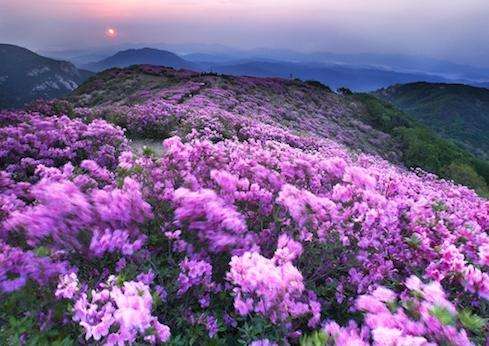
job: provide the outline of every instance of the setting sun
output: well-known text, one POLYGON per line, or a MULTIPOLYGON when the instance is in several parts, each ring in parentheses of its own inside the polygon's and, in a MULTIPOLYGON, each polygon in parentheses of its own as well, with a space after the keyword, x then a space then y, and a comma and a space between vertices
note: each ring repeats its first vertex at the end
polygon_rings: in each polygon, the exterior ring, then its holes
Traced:
POLYGON ((108 28, 107 30, 106 28, 105 35, 109 38, 113 38, 117 37, 117 30, 114 28, 108 28))

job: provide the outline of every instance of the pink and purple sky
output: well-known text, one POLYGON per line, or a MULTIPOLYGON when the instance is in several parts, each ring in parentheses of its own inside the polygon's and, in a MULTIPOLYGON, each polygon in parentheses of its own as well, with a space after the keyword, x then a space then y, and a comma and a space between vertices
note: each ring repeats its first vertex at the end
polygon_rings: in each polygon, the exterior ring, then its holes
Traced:
POLYGON ((0 42, 16 44, 39 50, 93 47, 121 43, 217 43, 239 48, 267 47, 300 50, 322 50, 336 52, 365 52, 398 53, 424 55, 480 65, 489 65, 489 47, 487 40, 489 32, 489 0, 243 0, 110 0, 106 1, 88 0, 0 0, 0 42), (106 35, 109 28, 117 29, 116 35, 106 35))

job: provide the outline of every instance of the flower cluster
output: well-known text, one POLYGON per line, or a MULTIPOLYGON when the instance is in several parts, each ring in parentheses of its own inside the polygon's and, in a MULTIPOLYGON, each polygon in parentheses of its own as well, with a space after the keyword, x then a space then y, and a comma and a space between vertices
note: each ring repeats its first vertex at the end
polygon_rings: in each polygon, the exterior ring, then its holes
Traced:
MULTIPOLYGON (((462 345, 484 342, 488 332, 483 318, 489 307, 489 202, 469 189, 421 171, 410 171, 392 164, 375 155, 353 153, 343 146, 353 140, 350 133, 332 134, 344 125, 357 126, 352 119, 333 119, 329 111, 298 103, 294 110, 280 108, 280 100, 305 98, 312 102, 321 94, 308 95, 305 88, 292 98, 283 84, 291 81, 238 78, 245 91, 242 96, 218 86, 216 77, 142 66, 151 77, 161 78, 172 87, 160 91, 142 104, 73 109, 72 119, 57 113, 7 112, 0 113, 0 341, 18 339, 45 344, 62 341, 110 344, 162 343, 172 339, 176 344, 207 343, 233 344, 237 339, 252 345, 295 344, 326 322, 312 337, 335 344, 418 345, 452 343, 462 345), (106 120, 125 127, 130 137, 159 138, 158 152, 130 150, 123 131, 106 120), (259 95, 267 91, 277 96, 277 105, 268 105, 259 95), (289 122, 304 133, 288 130, 289 122), (321 117, 308 115, 315 110, 321 117)), ((364 138, 366 145, 375 153, 373 142, 364 138)), ((132 70, 115 70, 109 73, 125 74, 132 70)))
POLYGON ((208 307, 210 303, 210 293, 215 290, 216 286, 214 282, 212 282, 212 267, 208 262, 201 260, 197 260, 185 258, 180 264, 180 273, 178 277, 178 286, 179 284, 178 294, 182 295, 188 292, 192 288, 197 288, 201 290, 198 297, 200 306, 204 308, 208 307))
POLYGON ((67 262, 53 261, 48 257, 39 256, 31 251, 23 251, 22 249, 10 246, 0 241, 0 292, 11 292, 21 289, 30 279, 40 285, 48 284, 51 280, 67 270, 67 262))
POLYGON ((130 281, 125 283, 120 287, 115 284, 115 277, 110 276, 107 283, 101 284, 100 290, 91 290, 89 295, 85 293, 81 293, 74 303, 73 319, 78 322, 84 330, 86 340, 103 341, 105 345, 122 345, 135 342, 139 339, 151 344, 159 343, 168 341, 170 337, 170 329, 165 325, 160 323, 156 317, 151 314, 153 300, 148 286, 141 282, 130 281))
POLYGON ((28 206, 11 214, 4 224, 6 236, 22 235, 29 246, 46 246, 52 250, 75 251, 90 256, 100 257, 107 252, 119 251, 124 255, 131 255, 143 246, 146 236, 140 232, 138 226, 153 216, 149 204, 142 199, 139 184, 130 178, 125 179, 122 188, 100 189, 96 188, 84 191, 79 186, 75 177, 75 181, 53 181, 49 179, 43 179, 30 190, 37 204, 28 206), (83 241, 88 239, 89 243, 83 241))
POLYGON ((230 249, 240 249, 248 247, 250 242, 250 236, 246 234, 246 225, 242 216, 232 207, 225 204, 223 200, 219 197, 211 190, 204 189, 194 192, 184 188, 180 188, 174 192, 174 199, 176 206, 175 213, 175 220, 180 227, 185 226, 191 231, 196 232, 201 241, 207 244, 210 252, 219 252, 230 249))
MULTIPOLYGON (((391 290, 384 287, 379 287, 370 294, 360 296, 356 302, 356 308, 364 312, 365 323, 361 329, 354 322, 350 322, 349 326, 343 328, 333 321, 327 323, 324 328, 325 332, 332 337, 336 345, 367 345, 371 342, 375 345, 410 345, 447 344, 463 346, 474 345, 469 339, 465 328, 469 327, 475 329, 476 325, 470 322, 471 316, 457 312, 456 307, 447 300, 445 293, 438 282, 433 282, 426 284, 422 283, 420 279, 412 275, 405 283, 407 291, 399 296, 391 290)), ((478 326, 479 332, 484 328, 483 324, 478 326)))
POLYGON ((286 321, 291 318, 297 318, 305 315, 312 314, 309 324, 312 328, 318 323, 320 318, 319 303, 306 295, 302 274, 288 261, 279 265, 255 252, 247 252, 240 256, 236 256, 231 259, 229 272, 226 278, 236 287, 232 290, 235 296, 234 306, 241 316, 252 312, 268 316, 273 323, 286 321))
POLYGON ((0 169, 11 173, 18 179, 26 179, 32 176, 37 166, 41 165, 58 167, 69 162, 74 165, 78 164, 84 159, 92 159, 99 165, 111 169, 115 168, 118 156, 122 149, 127 147, 127 141, 124 136, 122 129, 117 128, 102 120, 95 120, 88 124, 62 116, 46 117, 36 113, 0 111, 0 169))

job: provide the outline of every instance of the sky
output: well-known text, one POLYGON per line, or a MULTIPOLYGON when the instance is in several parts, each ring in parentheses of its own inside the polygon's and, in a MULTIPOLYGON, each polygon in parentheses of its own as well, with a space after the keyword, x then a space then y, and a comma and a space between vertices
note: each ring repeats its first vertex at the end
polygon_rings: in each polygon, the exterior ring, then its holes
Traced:
POLYGON ((155 44, 160 43, 195 43, 218 44, 247 49, 258 47, 285 48, 301 51, 326 51, 343 53, 375 52, 430 56, 473 65, 489 66, 489 0, 246 0, 109 0, 105 1, 89 0, 0 0, 0 42, 16 44, 35 50, 73 49, 131 43, 155 44), (107 34, 109 28, 115 29, 115 34, 107 34))

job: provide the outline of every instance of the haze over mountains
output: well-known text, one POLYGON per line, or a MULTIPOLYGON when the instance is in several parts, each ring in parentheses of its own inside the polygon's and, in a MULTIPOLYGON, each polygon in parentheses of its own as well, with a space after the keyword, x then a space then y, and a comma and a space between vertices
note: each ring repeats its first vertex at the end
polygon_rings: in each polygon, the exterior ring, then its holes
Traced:
POLYGON ((170 51, 151 48, 135 48, 122 50, 96 61, 86 62, 88 58, 99 58, 105 54, 109 54, 107 50, 87 53, 69 51, 63 52, 56 52, 55 56, 76 60, 81 67, 95 72, 114 67, 125 67, 135 64, 148 64, 201 71, 209 71, 226 74, 265 77, 299 78, 305 80, 317 80, 335 89, 344 86, 356 91, 371 91, 394 84, 408 83, 418 81, 441 82, 460 82, 477 85, 489 79, 489 70, 476 68, 433 59, 376 54, 361 54, 355 55, 324 53, 301 53, 287 50, 257 49, 249 51, 226 50, 220 46, 209 52, 203 53, 196 52, 177 55, 170 51))
POLYGON ((302 63, 280 62, 258 61, 248 61, 250 62, 213 64, 206 65, 206 70, 227 74, 236 75, 246 75, 260 77, 271 77, 294 78, 305 80, 316 80, 329 86, 334 89, 342 87, 346 87, 356 91, 369 91, 394 84, 401 83, 406 83, 419 80, 435 82, 445 82, 449 80, 439 76, 416 73, 410 73, 398 72, 368 67, 362 67, 343 65, 319 63, 302 63))
POLYGON ((174 67, 172 68, 195 69, 199 67, 197 65, 187 61, 175 54, 168 51, 159 50, 150 48, 143 48, 139 49, 130 49, 119 52, 98 62, 83 65, 87 70, 96 71, 101 71, 109 68, 118 67, 125 67, 137 64, 146 64, 163 66, 174 67))
POLYGON ((83 68, 96 72, 113 67, 126 67, 137 64, 147 64, 189 69, 199 71, 209 71, 226 74, 265 77, 298 78, 304 80, 317 80, 335 89, 344 86, 356 91, 368 91, 398 83, 406 83, 421 80, 435 82, 445 82, 449 80, 441 76, 417 72, 399 72, 392 70, 365 65, 314 62, 311 57, 300 62, 292 61, 292 55, 283 55, 288 59, 283 61, 268 57, 264 54, 253 57, 245 54, 241 57, 236 56, 203 54, 187 54, 183 58, 171 52, 149 48, 140 48, 121 51, 100 61, 82 65, 83 68))
MULTIPOLYGON (((343 85, 356 90, 371 90, 397 83, 405 83, 419 81, 442 82, 456 82, 484 87, 489 81, 489 69, 459 64, 448 61, 426 57, 395 54, 366 53, 360 54, 345 54, 326 52, 311 52, 307 53, 284 49, 276 49, 260 48, 248 50, 242 50, 220 45, 192 44, 157 44, 152 47, 172 52, 203 70, 221 71, 238 75, 245 72, 251 75, 260 76, 264 75, 269 76, 295 77, 305 79, 312 75, 318 75, 317 79, 333 87, 337 87, 336 83, 344 81, 343 85), (337 75, 338 77, 324 77, 328 74, 337 75), (349 74, 358 75, 357 79, 349 74)), ((69 60, 80 66, 99 61, 125 50, 132 49, 135 56, 145 45, 140 44, 128 44, 116 46, 75 51, 71 50, 50 52, 43 52, 47 55, 69 60)), ((143 59, 142 55, 138 58, 140 63, 152 63, 143 59)))

